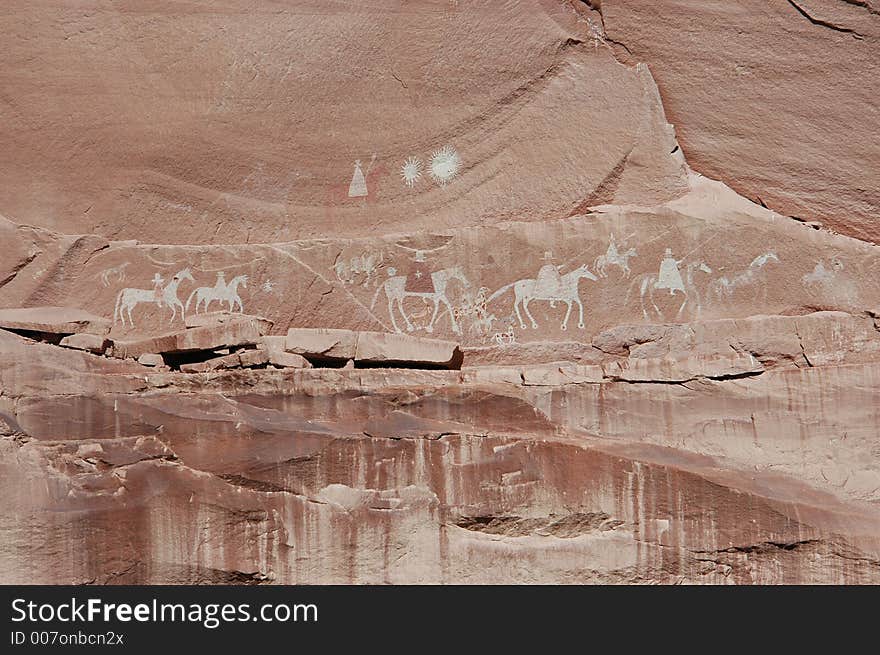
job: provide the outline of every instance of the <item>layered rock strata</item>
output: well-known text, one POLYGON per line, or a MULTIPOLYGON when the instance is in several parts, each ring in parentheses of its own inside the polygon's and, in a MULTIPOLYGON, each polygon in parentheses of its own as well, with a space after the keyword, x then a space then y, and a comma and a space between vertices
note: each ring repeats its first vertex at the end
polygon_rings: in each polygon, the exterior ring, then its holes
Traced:
POLYGON ((641 325, 598 335, 593 344, 603 355, 594 365, 475 366, 456 371, 304 369, 216 371, 209 377, 169 372, 0 334, 5 431, 2 485, 7 504, 0 571, 11 582, 579 582, 696 582, 733 583, 877 582, 880 564, 879 476, 874 462, 878 429, 880 334, 872 318, 823 312, 795 317, 763 317, 677 326, 641 325), (80 544, 49 570, 39 564, 71 542, 80 544), (695 335, 706 335, 699 355, 692 348, 695 335), (26 536, 37 532, 47 537, 35 543, 26 536))

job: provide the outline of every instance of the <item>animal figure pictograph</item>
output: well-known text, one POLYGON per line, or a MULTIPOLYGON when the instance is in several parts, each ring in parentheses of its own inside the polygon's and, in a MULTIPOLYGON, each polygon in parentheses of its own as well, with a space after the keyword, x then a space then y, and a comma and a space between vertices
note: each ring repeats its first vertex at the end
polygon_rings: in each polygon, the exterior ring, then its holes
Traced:
POLYGON ((607 267, 613 265, 617 266, 621 269, 623 277, 629 278, 631 274, 631 270, 629 266, 629 259, 636 257, 637 253, 636 249, 632 247, 621 253, 619 251, 613 235, 612 236, 608 248, 605 254, 598 256, 594 261, 594 268, 598 276, 602 278, 608 278, 607 267))
POLYGON ((115 278, 116 283, 121 283, 125 281, 126 274, 125 270, 130 264, 130 262, 124 262, 116 266, 107 269, 98 274, 96 277, 100 277, 103 286, 108 288, 111 284, 111 278, 115 278))
POLYGON ((645 319, 649 318, 649 308, 652 308, 660 319, 664 318, 663 313, 656 303, 655 292, 661 290, 669 290, 669 295, 674 296, 679 293, 684 297, 676 315, 680 316, 689 302, 693 305, 698 316, 702 308, 700 294, 694 279, 696 271, 711 274, 712 270, 706 263, 699 261, 685 264, 685 269, 683 277, 678 267, 685 262, 673 258, 668 248, 661 264, 660 271, 658 275, 646 274, 636 278, 630 288, 635 284, 639 287, 641 307, 645 319))
POLYGON ((161 279, 157 274, 155 279, 157 288, 151 289, 125 288, 118 292, 114 308, 114 325, 119 319, 125 326, 125 315, 128 314, 129 324, 133 327, 132 309, 141 303, 148 302, 156 303, 160 307, 164 306, 172 309, 172 315, 169 324, 174 322, 179 307, 182 321, 185 319, 185 306, 177 296, 177 289, 184 280, 194 281, 190 269, 186 268, 175 274, 166 286, 160 287, 161 279))
POLYGON ((347 262, 341 259, 336 262, 333 267, 338 280, 344 284, 355 284, 360 280, 361 285, 365 287, 371 286, 373 281, 377 276, 379 268, 383 261, 384 257, 383 253, 364 252, 360 255, 354 256, 347 262))
MULTIPOLYGON (((762 278, 761 274, 765 267, 772 263, 779 263, 780 261, 777 255, 773 252, 768 252, 754 258, 748 267, 743 271, 729 278, 725 276, 721 277, 713 282, 710 288, 713 295, 720 299, 721 298, 731 296, 737 288, 752 285, 760 281, 762 278)), ((766 285, 763 290, 763 295, 766 295, 766 285)))
POLYGON ((514 294, 514 310, 523 330, 527 328, 521 309, 531 323, 533 330, 539 326, 529 309, 529 304, 534 300, 549 301, 553 307, 557 301, 566 302, 567 310, 561 326, 561 330, 566 330, 573 304, 578 306, 579 313, 578 328, 584 329, 584 309, 579 294, 579 281, 584 278, 594 281, 599 280, 584 264, 565 274, 559 275, 555 266, 548 265, 543 267, 535 278, 518 280, 503 287, 490 296, 486 302, 490 302, 513 288, 514 294))
MULTIPOLYGON (((377 288, 370 306, 372 311, 380 293, 383 289, 388 302, 388 310, 392 325, 396 332, 402 332, 395 318, 395 306, 399 315, 403 317, 407 331, 413 331, 415 327, 406 313, 403 302, 408 298, 420 298, 427 303, 433 303, 433 314, 424 329, 429 333, 433 331, 442 304, 449 314, 453 332, 461 335, 461 328, 455 317, 455 313, 447 295, 447 286, 453 280, 457 281, 467 288, 471 286, 459 265, 430 273, 434 291, 407 291, 407 275, 392 275, 377 288)), ((389 274, 397 271, 389 268, 389 274)))
POLYGON ((244 312, 242 299, 238 293, 238 286, 247 287, 248 275, 240 275, 233 278, 226 284, 223 272, 218 273, 216 284, 212 287, 198 287, 191 293, 186 302, 187 311, 194 296, 196 300, 194 310, 197 314, 200 306, 204 305, 204 311, 207 312, 211 303, 215 300, 228 303, 229 311, 233 313, 237 304, 240 312, 244 312))

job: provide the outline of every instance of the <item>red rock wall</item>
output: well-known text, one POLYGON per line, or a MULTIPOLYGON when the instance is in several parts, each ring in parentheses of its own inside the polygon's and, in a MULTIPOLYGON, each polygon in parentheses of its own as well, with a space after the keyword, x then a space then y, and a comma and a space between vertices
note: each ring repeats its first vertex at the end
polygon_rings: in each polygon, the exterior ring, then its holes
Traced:
POLYGON ((620 62, 647 62, 659 86, 668 119, 676 126, 677 137, 691 166, 710 177, 722 179, 736 191, 785 215, 822 223, 838 232, 879 243, 878 209, 880 205, 880 178, 874 174, 880 152, 876 132, 876 98, 880 92, 880 5, 872 1, 828 0, 781 0, 769 2, 727 2, 720 0, 637 2, 629 0, 604 0, 601 4, 607 38, 620 62))
POLYGON ((657 99, 648 71, 621 66, 607 49, 591 45, 580 13, 566 3, 531 1, 498 5, 444 1, 394 2, 358 7, 315 1, 244 3, 235 1, 186 3, 90 1, 73 6, 14 0, 0 9, 0 28, 8 36, 1 85, 8 90, 0 118, 7 163, 0 172, 0 208, 14 220, 66 232, 163 243, 232 243, 279 241, 324 235, 359 235, 478 224, 502 219, 539 220, 560 216, 602 195, 646 203, 672 197, 682 192, 681 163, 667 156, 675 144, 656 119, 657 99), (433 155, 449 145, 461 158, 454 188, 431 179, 429 163, 433 155), (402 166, 411 156, 422 161, 422 177, 410 188, 401 177, 402 166), (360 161, 368 195, 349 197, 356 161, 360 161), (638 166, 624 166, 630 157, 639 159, 638 166))
POLYGON ((112 342, 158 344, 142 364, 100 344, 95 354, 60 345, 63 329, 0 329, 0 583, 880 583, 880 397, 880 251, 877 244, 876 109, 878 11, 868 2, 472 2, 457 0, 347 4, 320 2, 26 2, 11 0, 0 6, 0 144, 0 309, 66 305, 90 312, 112 342), (241 322, 281 344, 288 328, 336 328, 445 339, 461 344, 462 370, 422 370, 413 362, 373 368, 277 368, 256 356, 252 368, 185 371, 157 351, 217 308, 266 318, 241 322))

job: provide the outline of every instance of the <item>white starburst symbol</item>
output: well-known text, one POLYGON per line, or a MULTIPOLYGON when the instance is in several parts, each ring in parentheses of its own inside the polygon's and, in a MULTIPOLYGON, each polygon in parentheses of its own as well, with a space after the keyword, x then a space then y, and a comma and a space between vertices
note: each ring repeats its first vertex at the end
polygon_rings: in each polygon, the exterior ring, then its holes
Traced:
POLYGON ((444 186, 456 177, 460 171, 461 165, 461 160, 459 155, 456 150, 451 146, 447 145, 442 148, 432 153, 430 165, 430 174, 433 179, 442 186, 444 186))
POLYGON ((405 184, 412 188, 421 177, 421 173, 422 161, 415 157, 409 157, 404 163, 400 172, 402 178, 405 184))
POLYGON ((274 283, 270 280, 266 280, 261 286, 262 290, 267 293, 271 293, 274 289, 275 283, 274 283))

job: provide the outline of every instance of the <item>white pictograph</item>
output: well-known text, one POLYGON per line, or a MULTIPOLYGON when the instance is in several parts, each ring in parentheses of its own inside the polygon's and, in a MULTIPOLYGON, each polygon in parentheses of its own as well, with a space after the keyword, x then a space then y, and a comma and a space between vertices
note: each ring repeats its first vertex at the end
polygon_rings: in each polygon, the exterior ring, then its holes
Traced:
POLYGON ((347 285, 360 284, 365 287, 371 286, 378 276, 378 270, 384 259, 384 254, 380 252, 366 252, 352 257, 348 260, 340 259, 334 264, 333 269, 338 280, 347 285))
POLYGON ((433 180, 442 186, 444 186, 451 181, 459 174, 461 166, 461 160, 459 155, 454 147, 447 145, 432 153, 432 155, 429 166, 429 173, 433 180))
POLYGON ((512 288, 514 292, 514 310, 523 330, 527 327, 520 310, 521 307, 534 330, 539 326, 529 310, 529 305, 533 300, 548 301, 554 306, 556 301, 565 302, 568 307, 561 326, 561 330, 566 330, 573 304, 577 304, 579 312, 578 328, 584 329, 584 310, 579 294, 579 281, 584 278, 594 281, 599 280, 584 264, 561 276, 557 267, 551 264, 545 264, 534 279, 522 279, 504 286, 489 297, 487 302, 491 302, 512 288))
POLYGON ((675 259, 670 248, 666 248, 664 257, 661 262, 659 272, 656 280, 653 286, 654 289, 668 289, 670 295, 674 295, 677 290, 683 293, 681 294, 687 295, 679 267, 684 261, 675 259))
POLYGON ((114 325, 119 319, 125 326, 125 315, 128 314, 129 324, 133 327, 132 309, 142 302, 155 302, 159 307, 166 306, 172 310, 172 315, 168 323, 173 323, 179 307, 181 315, 181 320, 185 320, 185 309, 183 304, 177 296, 177 290, 182 281, 187 280, 194 282, 190 269, 186 268, 175 274, 167 285, 163 285, 164 281, 158 273, 154 276, 154 287, 150 289, 126 288, 121 290, 117 295, 114 310, 114 325))
POLYGON ((246 289, 248 276, 244 275, 235 276, 226 284, 224 272, 220 271, 217 275, 217 279, 213 287, 198 287, 191 293, 186 302, 187 311, 194 296, 196 300, 194 311, 198 313, 200 305, 204 304, 204 312, 209 311, 210 304, 215 300, 228 303, 230 312, 235 311, 235 306, 239 306, 239 311, 244 312, 243 303, 237 291, 239 284, 246 289))
POLYGON ((598 256, 594 262, 594 268, 598 276, 604 278, 608 277, 606 268, 611 265, 619 266, 624 277, 629 279, 631 272, 629 265, 629 259, 636 257, 637 253, 636 249, 632 247, 622 253, 619 253, 615 239, 612 233, 608 248, 605 254, 598 256))
POLYGON ((355 160, 354 169, 350 183, 348 193, 349 198, 367 197, 368 191, 366 176, 370 171, 376 160, 376 154, 373 154, 369 165, 366 171, 362 170, 361 160, 355 160))
POLYGON ((354 166, 354 170, 350 184, 348 194, 349 198, 367 196, 368 194, 365 177, 361 167, 361 163, 360 160, 356 160, 354 166))
POLYGON ((493 335, 493 340, 495 344, 501 347, 511 346, 516 344, 516 336, 513 327, 511 327, 502 332, 498 332, 493 335))
POLYGON ((811 272, 804 274, 801 279, 806 289, 809 293, 822 299, 823 303, 837 307, 858 306, 863 302, 860 297, 860 290, 854 279, 846 273, 844 261, 837 256, 833 256, 828 261, 822 260, 818 261, 811 272))
POLYGON ((829 267, 826 268, 824 261, 819 261, 811 272, 802 276, 802 281, 806 287, 818 287, 823 288, 833 283, 834 279, 838 272, 844 270, 844 264, 839 258, 832 258, 829 267))
POLYGON ((721 277, 713 282, 711 286, 712 293, 718 298, 732 295, 737 288, 753 285, 761 280, 761 274, 767 265, 771 263, 779 263, 780 260, 774 252, 768 252, 755 258, 745 270, 729 278, 725 276, 721 277))
POLYGON ((126 277, 125 269, 130 265, 130 262, 124 262, 116 266, 107 269, 95 276, 100 278, 102 284, 105 288, 110 286, 114 281, 118 284, 124 282, 126 277))
POLYGON ((461 334, 461 329, 457 321, 451 304, 447 295, 447 285, 454 280, 469 288, 470 284, 459 265, 430 273, 426 277, 418 267, 410 276, 396 275, 396 269, 388 268, 389 278, 377 288, 370 306, 372 311, 380 293, 384 290, 388 303, 388 312, 395 331, 402 332, 395 319, 395 307, 404 320, 407 332, 416 329, 406 312, 403 302, 408 298, 419 298, 428 303, 433 303, 433 314, 424 329, 432 333, 442 304, 449 314, 453 332, 461 334))
POLYGON ((422 176, 422 161, 415 157, 408 157, 401 168, 400 174, 405 184, 411 188, 415 185, 422 176))
POLYGON ((464 297, 458 305, 453 308, 453 315, 460 325, 465 323, 466 319, 470 319, 469 331, 481 336, 490 332, 494 322, 498 318, 493 314, 489 314, 487 308, 488 294, 490 290, 486 287, 480 287, 475 294, 465 292, 464 297))
POLYGON ((268 294, 273 292, 275 288, 276 283, 268 279, 260 285, 260 288, 263 292, 268 294))
POLYGON ((153 283, 153 287, 154 295, 156 299, 158 307, 161 307, 162 301, 162 291, 164 282, 165 282, 161 275, 157 272, 154 276, 152 281, 153 283))
POLYGON ((645 318, 649 317, 648 307, 653 308, 659 318, 663 319, 663 313, 657 305, 655 297, 655 291, 668 291, 670 296, 674 296, 679 292, 683 298, 676 315, 680 316, 685 308, 689 303, 694 306, 697 316, 702 310, 700 294, 694 279, 694 272, 699 271, 710 275, 712 270, 708 265, 701 261, 685 264, 685 273, 683 277, 679 267, 683 264, 685 260, 677 260, 673 257, 672 250, 667 247, 657 275, 645 274, 634 280, 633 285, 639 285, 641 307, 645 318), (650 305, 646 304, 646 298, 650 305))

